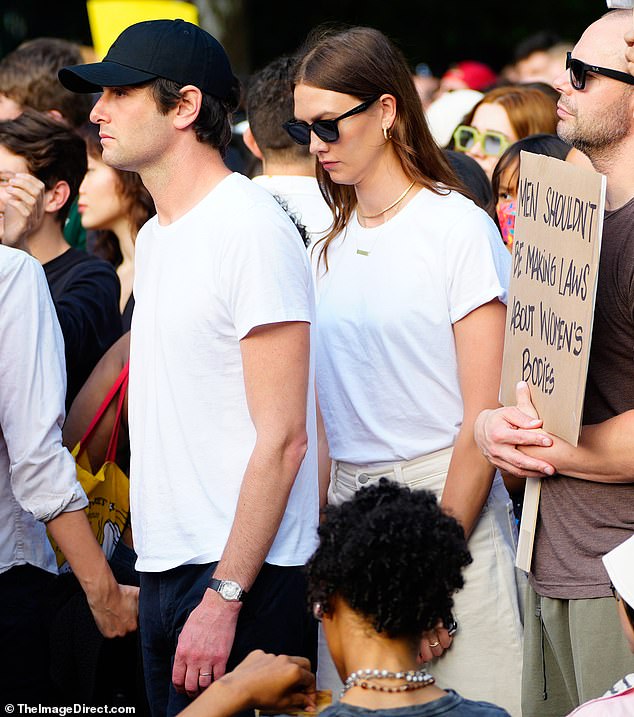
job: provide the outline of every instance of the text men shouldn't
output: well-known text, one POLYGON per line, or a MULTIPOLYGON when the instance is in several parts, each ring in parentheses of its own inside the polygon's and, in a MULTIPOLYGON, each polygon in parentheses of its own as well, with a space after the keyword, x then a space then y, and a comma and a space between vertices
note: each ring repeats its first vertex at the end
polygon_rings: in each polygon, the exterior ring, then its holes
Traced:
POLYGON ((515 385, 522 379, 529 384, 534 404, 547 430, 576 445, 580 431, 591 335, 605 200, 605 177, 549 157, 522 152, 520 159, 520 176, 505 341, 501 401, 506 405, 515 404, 515 385))

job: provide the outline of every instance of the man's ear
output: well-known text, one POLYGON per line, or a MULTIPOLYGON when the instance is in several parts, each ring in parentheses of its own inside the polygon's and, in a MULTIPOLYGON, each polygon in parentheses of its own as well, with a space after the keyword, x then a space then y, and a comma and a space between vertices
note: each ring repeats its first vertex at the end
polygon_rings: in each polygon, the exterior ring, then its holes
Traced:
POLYGON ((247 127, 243 134, 243 140, 245 145, 256 158, 262 161, 263 159, 263 155, 251 131, 250 127, 247 127))
POLYGON ((63 207, 69 199, 70 195, 70 188, 67 182, 63 180, 58 180, 54 186, 45 192, 44 203, 44 211, 47 213, 55 213, 63 207))
POLYGON ((202 104, 202 93, 200 89, 192 85, 187 85, 180 89, 181 98, 173 111, 173 120, 174 126, 178 129, 186 129, 194 123, 200 111, 202 104))

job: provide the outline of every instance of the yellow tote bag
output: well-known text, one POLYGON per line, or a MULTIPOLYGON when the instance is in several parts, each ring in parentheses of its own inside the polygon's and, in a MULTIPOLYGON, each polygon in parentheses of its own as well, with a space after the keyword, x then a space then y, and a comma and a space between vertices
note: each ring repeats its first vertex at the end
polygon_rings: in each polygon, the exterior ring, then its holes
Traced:
MULTIPOLYGON (((72 454, 76 461, 77 477, 89 500, 89 504, 85 510, 92 529, 107 558, 110 559, 128 521, 130 511, 129 492, 129 478, 119 467, 115 461, 124 400, 128 385, 129 361, 123 369, 101 405, 83 437, 73 450, 72 454), (118 394, 118 399, 116 416, 109 442, 105 461, 98 471, 94 474, 85 450, 94 432, 105 412, 118 394)), ((62 552, 49 534, 50 540, 56 555, 57 563, 60 572, 68 572, 70 568, 62 552)))

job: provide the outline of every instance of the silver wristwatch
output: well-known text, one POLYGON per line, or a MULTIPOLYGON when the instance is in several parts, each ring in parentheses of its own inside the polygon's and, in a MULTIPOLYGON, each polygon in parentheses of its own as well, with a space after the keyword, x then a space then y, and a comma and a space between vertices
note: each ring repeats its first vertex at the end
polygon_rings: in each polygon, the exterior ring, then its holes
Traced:
POLYGON ((212 577, 207 584, 209 588, 217 592, 224 600, 234 602, 243 600, 247 593, 237 582, 229 580, 219 580, 212 577))

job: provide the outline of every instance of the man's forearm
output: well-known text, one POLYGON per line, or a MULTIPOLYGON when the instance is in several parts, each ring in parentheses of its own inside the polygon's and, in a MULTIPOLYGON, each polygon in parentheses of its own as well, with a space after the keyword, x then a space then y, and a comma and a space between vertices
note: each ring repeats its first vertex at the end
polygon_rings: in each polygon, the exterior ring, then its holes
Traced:
POLYGON ((231 531, 224 552, 215 572, 217 578, 237 581, 247 591, 253 584, 275 538, 284 513, 292 486, 306 451, 306 433, 288 436, 283 442, 270 443, 266 441, 257 442, 246 470, 240 491, 237 508, 231 531))
POLYGON ((530 456, 548 461, 555 467, 558 473, 594 482, 617 483, 627 483, 634 482, 634 411, 628 411, 601 423, 583 426, 577 448, 553 435, 553 446, 548 448, 523 447, 519 449, 530 456))
POLYGON ((94 536, 84 510, 62 513, 47 523, 48 529, 70 564, 86 595, 90 609, 102 634, 107 637, 122 636, 136 628, 138 607, 138 588, 118 585, 107 562, 104 554, 94 536))

